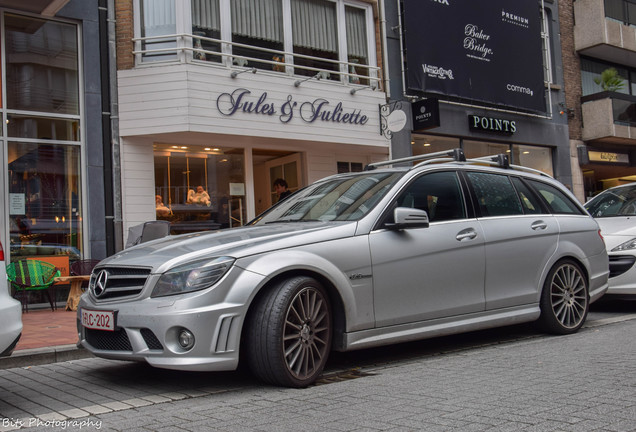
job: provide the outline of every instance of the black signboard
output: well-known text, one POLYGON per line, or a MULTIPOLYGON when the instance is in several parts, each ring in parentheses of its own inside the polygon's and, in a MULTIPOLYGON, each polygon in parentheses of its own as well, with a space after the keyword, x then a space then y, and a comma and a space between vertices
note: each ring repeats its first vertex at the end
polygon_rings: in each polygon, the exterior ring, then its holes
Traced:
POLYGON ((540 6, 537 0, 404 0, 404 35, 406 47, 407 73, 407 93, 414 95, 437 94, 460 100, 479 101, 528 111, 545 112, 545 94, 542 51, 540 6))
POLYGON ((438 99, 432 98, 424 99, 411 104, 412 109, 413 131, 422 131, 440 126, 439 104, 438 99))

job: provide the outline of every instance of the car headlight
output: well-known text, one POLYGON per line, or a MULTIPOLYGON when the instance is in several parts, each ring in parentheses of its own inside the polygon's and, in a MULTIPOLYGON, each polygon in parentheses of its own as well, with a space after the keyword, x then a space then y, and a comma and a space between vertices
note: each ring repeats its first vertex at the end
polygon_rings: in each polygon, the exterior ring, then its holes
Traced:
POLYGON ((611 250, 611 252, 625 251, 630 250, 636 249, 636 238, 632 238, 632 239, 619 245, 611 250))
POLYGON ((202 290, 210 287, 220 280, 223 276, 231 267, 235 260, 230 257, 220 257, 211 259, 197 261, 176 267, 163 274, 159 279, 150 297, 156 297, 174 295, 202 290))

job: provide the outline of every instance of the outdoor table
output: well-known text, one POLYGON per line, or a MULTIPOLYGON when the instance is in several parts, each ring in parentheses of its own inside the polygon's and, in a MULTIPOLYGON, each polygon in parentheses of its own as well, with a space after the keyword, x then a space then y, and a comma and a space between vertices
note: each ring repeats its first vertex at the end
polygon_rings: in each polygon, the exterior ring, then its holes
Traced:
POLYGON ((79 303, 80 296, 82 295, 82 291, 81 287, 83 281, 87 281, 90 279, 90 275, 80 275, 76 276, 61 276, 55 278, 55 283, 70 283, 70 287, 69 294, 67 299, 66 308, 67 311, 76 311, 79 303))

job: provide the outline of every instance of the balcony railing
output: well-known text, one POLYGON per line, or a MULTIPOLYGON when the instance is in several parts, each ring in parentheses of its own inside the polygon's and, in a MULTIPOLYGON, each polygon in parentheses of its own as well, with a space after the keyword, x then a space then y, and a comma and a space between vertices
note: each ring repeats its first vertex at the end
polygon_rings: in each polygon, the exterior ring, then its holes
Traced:
POLYGON ((224 67, 234 72, 255 71, 295 77, 302 77, 328 80, 332 82, 340 82, 345 85, 356 87, 368 87, 375 90, 380 88, 381 74, 380 68, 355 62, 347 62, 283 51, 190 34, 175 34, 151 37, 134 38, 136 65, 147 65, 160 63, 189 63, 206 64, 224 67))
POLYGON ((581 98, 582 103, 598 100, 607 99, 611 99, 612 115, 614 124, 636 127, 636 96, 629 95, 615 92, 601 92, 586 96, 581 98))

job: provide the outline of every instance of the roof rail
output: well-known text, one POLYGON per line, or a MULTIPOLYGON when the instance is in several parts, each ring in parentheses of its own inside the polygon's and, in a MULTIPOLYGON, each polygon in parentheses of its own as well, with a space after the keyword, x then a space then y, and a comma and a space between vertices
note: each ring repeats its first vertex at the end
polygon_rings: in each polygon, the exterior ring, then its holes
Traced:
POLYGON ((527 167, 511 164, 508 154, 499 154, 475 158, 467 159, 461 148, 454 149, 426 154, 385 161, 378 162, 369 164, 365 167, 365 171, 373 170, 380 166, 391 165, 397 163, 409 162, 423 160, 414 167, 435 163, 450 162, 454 161, 469 164, 482 164, 521 171, 529 172, 551 178, 551 176, 539 170, 527 167))
POLYGON ((509 157, 507 154, 496 154, 498 155, 486 156, 484 157, 467 159, 466 162, 478 164, 478 163, 510 169, 532 173, 552 178, 551 176, 539 170, 531 168, 518 165, 510 164, 509 157))
POLYGON ((373 163, 366 165, 365 170, 366 171, 372 170, 380 166, 391 165, 398 163, 409 162, 420 160, 424 160, 424 163, 432 163, 431 159, 441 158, 439 162, 452 160, 453 161, 466 161, 466 158, 462 149, 457 148, 449 150, 414 156, 373 163))

